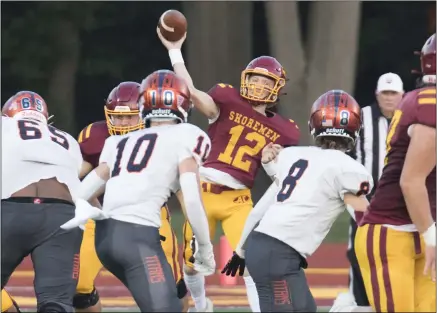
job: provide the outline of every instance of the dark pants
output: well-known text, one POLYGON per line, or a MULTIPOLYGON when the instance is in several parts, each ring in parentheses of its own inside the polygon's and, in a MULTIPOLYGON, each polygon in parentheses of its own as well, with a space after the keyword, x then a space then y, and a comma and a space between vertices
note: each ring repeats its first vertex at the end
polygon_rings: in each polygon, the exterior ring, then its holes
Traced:
POLYGON ((350 224, 349 235, 349 242, 347 254, 347 257, 350 263, 349 285, 352 292, 354 296, 358 306, 370 306, 367 296, 363 280, 355 252, 355 246, 354 242, 357 229, 357 225, 355 221, 351 218, 350 224))
POLYGON ((265 234, 254 231, 247 240, 245 257, 247 268, 255 283, 258 293, 261 312, 317 312, 317 307, 315 301, 310 291, 303 268, 306 268, 306 260, 296 251, 286 244, 276 239, 265 234))
POLYGON ((104 267, 120 280, 130 291, 136 303, 142 312, 182 312, 182 304, 177 295, 177 291, 171 267, 168 263, 161 245, 159 229, 155 227, 146 226, 124 222, 112 219, 96 221, 95 239, 96 251, 98 256, 104 267))
POLYGON ((66 231, 59 227, 74 216, 74 205, 66 201, 54 199, 16 198, 10 198, 2 201, 1 214, 1 288, 3 289, 13 272, 26 256, 31 255, 35 274, 34 285, 37 301, 38 311, 61 311, 73 312, 72 304, 79 273, 79 255, 83 232, 78 228, 66 231), (33 202, 35 201, 42 202, 39 204, 33 202))

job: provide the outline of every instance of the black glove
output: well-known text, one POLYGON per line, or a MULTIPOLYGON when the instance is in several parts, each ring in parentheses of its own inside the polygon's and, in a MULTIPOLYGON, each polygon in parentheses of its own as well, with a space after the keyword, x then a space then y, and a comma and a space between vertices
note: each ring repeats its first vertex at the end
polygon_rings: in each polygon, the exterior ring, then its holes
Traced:
POLYGON ((239 276, 243 276, 244 271, 245 267, 245 259, 240 257, 236 252, 233 252, 233 255, 228 262, 221 272, 221 273, 226 275, 227 276, 231 275, 234 278, 238 270, 239 276))

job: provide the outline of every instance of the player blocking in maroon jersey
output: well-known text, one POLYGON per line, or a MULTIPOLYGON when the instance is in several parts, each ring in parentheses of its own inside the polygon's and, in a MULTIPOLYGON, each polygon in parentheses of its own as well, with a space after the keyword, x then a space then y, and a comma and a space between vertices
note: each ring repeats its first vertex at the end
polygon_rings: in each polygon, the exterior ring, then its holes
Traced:
POLYGON ((436 137, 436 89, 435 85, 436 65, 436 42, 434 33, 426 42, 421 51, 421 65, 425 87, 414 90, 406 94, 395 113, 388 132, 386 163, 380 180, 367 212, 364 216, 358 229, 355 241, 356 254, 362 272, 369 301, 374 310, 378 312, 436 312, 435 283, 435 255, 436 233, 435 221, 436 205, 436 137))

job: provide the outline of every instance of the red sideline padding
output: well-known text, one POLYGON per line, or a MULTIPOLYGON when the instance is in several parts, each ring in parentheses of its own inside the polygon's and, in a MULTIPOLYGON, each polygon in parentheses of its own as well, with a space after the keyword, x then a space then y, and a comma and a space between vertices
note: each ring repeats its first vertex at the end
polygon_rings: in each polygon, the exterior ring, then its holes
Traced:
MULTIPOLYGON (((225 236, 221 236, 220 241, 220 266, 219 271, 221 271, 227 263, 230 258, 232 257, 233 251, 227 240, 225 236)), ((225 276, 227 275, 220 274, 220 285, 223 286, 233 286, 237 284, 237 277, 225 276)))

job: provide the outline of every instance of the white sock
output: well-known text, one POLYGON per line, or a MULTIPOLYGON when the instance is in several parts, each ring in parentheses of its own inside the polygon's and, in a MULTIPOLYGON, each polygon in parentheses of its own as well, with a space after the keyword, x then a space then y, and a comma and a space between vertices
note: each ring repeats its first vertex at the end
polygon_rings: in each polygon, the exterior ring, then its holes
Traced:
POLYGON ((184 273, 184 280, 193 300, 195 304, 196 312, 200 312, 206 308, 206 297, 205 282, 205 278, 202 274, 198 273, 191 275, 184 273))
POLYGON ((252 312, 260 312, 260 308, 258 295, 257 291, 256 286, 251 276, 244 276, 243 278, 246 286, 246 290, 249 304, 252 312))

